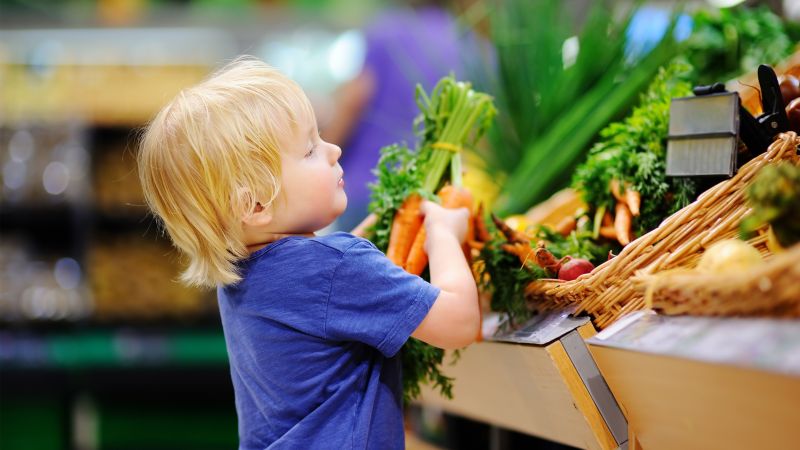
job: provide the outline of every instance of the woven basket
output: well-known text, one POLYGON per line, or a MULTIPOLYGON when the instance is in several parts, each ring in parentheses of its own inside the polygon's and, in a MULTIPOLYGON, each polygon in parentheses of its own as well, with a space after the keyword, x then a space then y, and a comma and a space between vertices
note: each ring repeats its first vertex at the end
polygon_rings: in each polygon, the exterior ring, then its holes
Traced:
POLYGON ((639 291, 643 293, 647 306, 669 315, 689 314, 694 315, 733 316, 760 316, 800 318, 800 243, 787 251, 777 254, 765 263, 745 273, 739 272, 732 274, 706 274, 691 270, 668 271, 655 274, 636 276, 633 281, 639 291))
MULTIPOLYGON (((759 170, 766 165, 779 161, 790 161, 795 164, 800 164, 796 149, 800 141, 795 133, 789 132, 780 135, 764 154, 760 155, 741 167, 734 177, 718 184, 702 194, 696 201, 667 218, 655 229, 627 245, 618 256, 573 281, 539 280, 526 287, 526 299, 538 309, 546 309, 577 305, 576 313, 587 312, 593 317, 593 322, 598 329, 604 328, 626 313, 646 307, 644 295, 631 281, 633 274, 643 276, 670 269, 694 267, 704 249, 717 241, 738 236, 739 221, 751 210, 745 203, 744 194, 745 188, 759 170)), ((768 255, 770 251, 766 247, 766 238, 757 238, 752 243, 764 254, 768 255)))

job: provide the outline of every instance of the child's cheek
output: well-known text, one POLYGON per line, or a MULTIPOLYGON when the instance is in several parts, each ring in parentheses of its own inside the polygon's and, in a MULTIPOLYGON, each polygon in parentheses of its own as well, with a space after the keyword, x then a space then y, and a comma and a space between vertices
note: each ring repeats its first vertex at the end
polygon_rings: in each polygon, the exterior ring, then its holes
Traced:
POLYGON ((309 195, 313 203, 318 206, 323 206, 332 199, 332 194, 333 190, 331 186, 332 184, 329 174, 319 173, 307 181, 307 185, 309 188, 309 195))

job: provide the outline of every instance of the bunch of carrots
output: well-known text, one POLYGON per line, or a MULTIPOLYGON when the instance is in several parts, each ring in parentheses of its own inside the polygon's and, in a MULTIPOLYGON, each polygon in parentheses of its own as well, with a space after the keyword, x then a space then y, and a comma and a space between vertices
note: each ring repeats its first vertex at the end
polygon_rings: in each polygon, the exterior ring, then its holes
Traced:
MULTIPOLYGON (((421 275, 428 263, 428 257, 424 249, 426 235, 420 210, 422 198, 419 194, 411 194, 403 204, 396 214, 393 222, 387 256, 395 264, 404 268, 407 272, 417 275, 421 275)), ((439 190, 438 197, 443 207, 452 209, 467 208, 471 214, 465 247, 465 255, 468 259, 471 253, 470 248, 475 245, 474 228, 475 215, 473 209, 473 196, 467 189, 448 184, 439 190)))
MULTIPOLYGON (((424 249, 426 235, 420 210, 423 199, 429 196, 438 189, 438 199, 443 207, 455 209, 466 208, 473 214, 473 199, 471 193, 462 186, 461 150, 473 147, 487 130, 496 111, 490 96, 472 90, 470 83, 458 82, 451 76, 442 79, 433 90, 430 97, 418 85, 417 90, 417 101, 421 114, 417 121, 422 141, 418 164, 421 168, 420 177, 422 184, 418 192, 410 192, 397 211, 393 219, 388 247, 386 253, 390 260, 410 273, 420 276, 427 265, 428 257, 424 249), (451 170, 449 179, 445 176, 448 166, 451 170)), ((474 242, 474 218, 470 223, 467 242, 474 242)), ((465 254, 469 257, 469 248, 465 245, 465 254)))
POLYGON ((610 212, 606 210, 605 205, 598 208, 595 218, 595 236, 601 236, 608 239, 617 240, 623 247, 635 239, 632 229, 632 218, 640 214, 641 199, 641 195, 631 187, 631 183, 627 182, 623 183, 616 179, 612 179, 608 187, 616 200, 615 211, 613 218, 610 212))
MULTIPOLYGON (((413 150, 404 145, 395 145, 384 147, 376 170, 377 182, 372 185, 372 200, 369 211, 375 215, 375 225, 368 229, 367 233, 378 247, 385 251, 390 260, 410 273, 423 276, 429 259, 424 248, 426 236, 420 209, 424 199, 438 200, 446 208, 467 208, 473 212, 473 197, 462 185, 462 171, 461 152, 474 147, 490 126, 496 111, 489 95, 472 90, 470 83, 456 81, 451 75, 439 81, 429 96, 417 85, 416 98, 420 113, 414 124, 416 133, 421 138, 417 149, 413 150)), ((411 338, 404 346, 402 356, 404 395, 406 402, 420 394, 419 384, 427 381, 447 397, 451 397, 452 380, 440 371, 445 351, 411 338)), ((472 216, 480 216, 480 209, 472 216)))

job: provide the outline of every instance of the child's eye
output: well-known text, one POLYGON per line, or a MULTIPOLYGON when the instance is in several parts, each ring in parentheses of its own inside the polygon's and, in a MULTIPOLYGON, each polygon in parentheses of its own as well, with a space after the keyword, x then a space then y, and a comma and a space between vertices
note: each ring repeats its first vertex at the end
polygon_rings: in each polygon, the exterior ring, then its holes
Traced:
POLYGON ((308 151, 305 156, 306 158, 312 156, 314 151, 316 147, 314 144, 308 151))

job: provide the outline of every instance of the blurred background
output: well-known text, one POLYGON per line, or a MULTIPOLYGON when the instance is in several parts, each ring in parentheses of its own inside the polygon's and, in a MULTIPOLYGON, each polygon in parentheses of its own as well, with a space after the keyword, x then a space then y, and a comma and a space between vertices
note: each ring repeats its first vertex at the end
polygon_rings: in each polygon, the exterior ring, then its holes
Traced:
MULTIPOLYGON (((0 365, 0 449, 194 449, 235 448, 237 441, 233 396, 214 292, 186 288, 175 281, 183 263, 144 206, 135 166, 136 138, 142 127, 178 90, 196 83, 239 54, 252 54, 279 68, 301 84, 313 102, 323 135, 344 148, 342 163, 348 175, 349 212, 328 230, 348 230, 367 214, 368 184, 381 146, 400 141, 413 142, 414 84, 420 83, 429 90, 440 77, 452 72, 490 90, 496 62, 491 21, 506 2, 495 0, 453 2, 338 0, 0 0, 0 365)), ((409 426, 420 439, 451 448, 488 448, 489 432, 485 426, 410 408, 409 426), (460 442, 448 436, 447 423, 462 430, 460 442)), ((628 51, 633 54, 661 38, 677 2, 651 2, 639 10, 629 29, 628 51)), ((578 32, 591 0, 557 2, 578 32)), ((757 2, 786 20, 800 16, 798 0, 757 2)), ((518 436, 505 444, 522 448, 561 448, 518 436)), ((741 2, 720 0, 682 3, 688 8, 718 8, 741 2)), ((478 162, 474 182, 479 195, 490 196, 497 187, 481 181, 478 162)), ((564 64, 579 51, 569 39, 563 43, 564 64)), ((691 21, 679 22, 676 32, 690 33, 691 21)), ((616 10, 630 3, 610 2, 616 10)))

